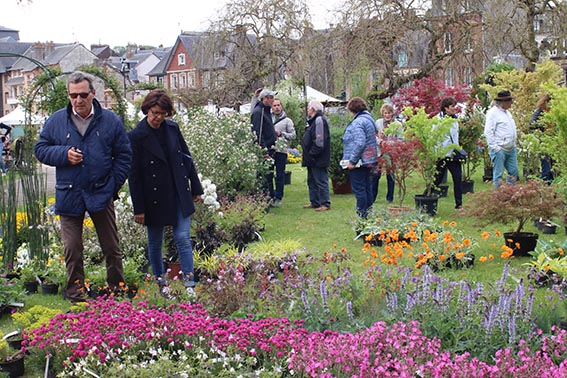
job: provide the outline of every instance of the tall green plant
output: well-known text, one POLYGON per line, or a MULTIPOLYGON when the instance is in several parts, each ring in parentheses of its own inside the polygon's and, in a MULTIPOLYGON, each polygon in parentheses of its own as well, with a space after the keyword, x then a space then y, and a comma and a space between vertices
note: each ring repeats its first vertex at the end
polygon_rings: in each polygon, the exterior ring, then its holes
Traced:
POLYGON ((48 247, 50 242, 48 228, 44 226, 47 224, 47 217, 44 210, 47 208, 47 182, 46 178, 40 170, 35 165, 27 168, 25 172, 21 170, 20 179, 23 197, 23 203, 26 216, 27 234, 27 241, 29 249, 30 259, 45 263, 47 262, 49 255, 48 247))
POLYGON ((0 188, 2 192, 0 194, 0 212, 2 244, 2 268, 7 271, 13 268, 18 245, 17 244, 17 191, 16 172, 10 169, 5 177, 0 177, 0 188))
POLYGON ((430 118, 426 112, 424 107, 420 108, 416 112, 410 107, 406 107, 402 113, 409 118, 404 124, 405 128, 404 136, 407 139, 417 138, 421 145, 418 152, 420 167, 420 171, 425 183, 425 195, 432 196, 436 189, 434 184, 435 178, 437 161, 445 156, 452 149, 460 147, 452 143, 444 147, 442 144, 456 120, 449 117, 440 118, 436 117, 430 118))

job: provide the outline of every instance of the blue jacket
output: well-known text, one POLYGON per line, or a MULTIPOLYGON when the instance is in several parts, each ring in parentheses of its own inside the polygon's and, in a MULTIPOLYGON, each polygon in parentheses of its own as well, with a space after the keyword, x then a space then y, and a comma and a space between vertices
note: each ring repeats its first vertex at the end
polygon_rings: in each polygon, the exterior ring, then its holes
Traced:
POLYGON ((343 137, 344 150, 343 151, 343 160, 347 160, 356 165, 360 159, 363 166, 371 166, 376 164, 377 160, 376 129, 374 120, 368 111, 362 111, 357 114, 345 130, 343 137))
POLYGON ((90 212, 96 212, 104 210, 117 195, 127 177, 130 165, 131 155, 131 148, 121 119, 111 111, 102 108, 96 98, 93 102, 94 116, 83 137, 79 132, 71 118, 72 108, 70 104, 65 108, 54 113, 46 122, 35 146, 35 154, 39 161, 45 164, 56 167, 56 197, 55 210, 57 214, 68 216, 82 216, 86 210, 90 212), (76 165, 70 165, 67 155, 70 147, 76 147, 83 152, 83 162, 76 165))
POLYGON ((158 138, 153 130, 149 125, 146 117, 132 130, 128 134, 133 152, 131 169, 129 175, 129 186, 135 214, 145 214, 145 225, 155 226, 168 225, 177 225, 177 209, 180 208, 184 217, 190 216, 195 210, 193 196, 202 195, 203 190, 187 145, 180 131, 178 124, 170 120, 165 120, 161 123, 160 127, 167 145, 167 152, 163 149, 158 138))

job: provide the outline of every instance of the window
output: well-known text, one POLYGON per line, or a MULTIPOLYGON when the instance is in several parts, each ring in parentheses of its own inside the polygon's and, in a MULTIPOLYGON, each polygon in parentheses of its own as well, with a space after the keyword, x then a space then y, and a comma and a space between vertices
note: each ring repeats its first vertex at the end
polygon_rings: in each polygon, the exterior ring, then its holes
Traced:
POLYGON ((202 86, 205 87, 209 87, 210 83, 211 76, 211 72, 209 71, 204 71, 202 75, 202 86))
POLYGON ((185 73, 181 73, 179 77, 180 81, 180 88, 182 89, 186 87, 187 82, 186 78, 186 74, 185 73))
POLYGON ((474 50, 473 49, 472 39, 470 35, 467 35, 465 41, 465 51, 466 53, 470 53, 474 50))
POLYGON ((196 87, 195 72, 189 72, 188 75, 188 87, 190 88, 194 88, 196 87))
POLYGON ((178 87, 178 75, 176 74, 171 74, 170 81, 171 89, 177 89, 178 87))
POLYGON ((165 83, 164 82, 164 78, 162 77, 158 77, 157 82, 161 84, 165 83))
POLYGON ((177 57, 178 59, 178 65, 181 66, 185 65, 186 63, 185 54, 183 53, 179 53, 177 57))
POLYGON ((398 53, 398 67, 402 68, 407 66, 407 55, 405 51, 398 53))
POLYGON ((447 53, 451 53, 452 51, 452 33, 450 32, 446 32, 444 38, 444 52, 447 53))
POLYGON ((453 86, 453 69, 452 67, 448 67, 445 72, 445 85, 450 87, 453 86))
POLYGON ((464 70, 464 83, 469 86, 472 84, 472 78, 473 76, 471 67, 465 67, 464 70))

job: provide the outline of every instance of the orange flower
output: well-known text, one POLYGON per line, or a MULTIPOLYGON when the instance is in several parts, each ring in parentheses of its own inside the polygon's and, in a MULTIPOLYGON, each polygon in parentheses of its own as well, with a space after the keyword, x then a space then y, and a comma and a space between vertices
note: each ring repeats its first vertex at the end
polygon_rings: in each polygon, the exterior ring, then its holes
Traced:
POLYGON ((447 220, 443 222, 442 225, 443 227, 449 224, 449 220, 448 222, 447 220))
POLYGON ((370 235, 365 236, 365 241, 370 241, 372 240, 374 236, 373 234, 368 234, 370 235))
POLYGON ((463 258, 465 254, 462 252, 460 252, 456 254, 455 257, 459 260, 463 258))
POLYGON ((483 240, 487 240, 490 236, 490 233, 485 231, 485 232, 482 233, 481 236, 483 240))
POLYGON ((490 254, 489 255, 488 257, 490 261, 493 261, 494 259, 494 255, 490 254))
POLYGON ((464 246, 468 246, 467 247, 471 245, 471 240, 469 239, 464 239, 463 242, 464 246))
POLYGON ((344 246, 342 249, 341 247, 341 252, 344 253, 348 252, 347 251, 347 250, 344 246))
POLYGON ((502 233, 500 231, 496 230, 494 232, 496 236, 500 237, 501 235, 502 237, 502 233))
POLYGON ((455 227, 457 223, 454 221, 453 221, 449 223, 450 228, 451 227, 455 227))
POLYGON ((337 244, 333 244, 333 248, 337 248, 337 244))
POLYGON ((487 261, 488 260, 486 256, 481 256, 479 259, 480 262, 483 263, 487 261))
POLYGON ((439 259, 440 261, 444 261, 446 260, 446 256, 442 254, 440 256, 439 254, 439 259))

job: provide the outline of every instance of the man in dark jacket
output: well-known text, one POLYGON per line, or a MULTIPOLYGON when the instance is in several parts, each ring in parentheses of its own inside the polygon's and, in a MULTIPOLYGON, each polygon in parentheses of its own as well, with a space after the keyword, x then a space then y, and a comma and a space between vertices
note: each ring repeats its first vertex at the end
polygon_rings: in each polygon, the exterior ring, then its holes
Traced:
POLYGON ((61 225, 61 235, 63 240, 67 273, 67 284, 65 290, 66 297, 74 302, 85 300, 82 232, 85 213, 88 212, 95 226, 103 254, 106 260, 107 279, 110 289, 119 290, 124 278, 121 253, 119 247, 113 202, 126 179, 130 167, 131 149, 122 121, 117 115, 103 108, 95 98, 95 89, 93 83, 93 77, 85 73, 77 71, 68 76, 67 86, 70 102, 67 107, 54 113, 46 122, 35 147, 35 154, 42 163, 56 167, 56 195, 55 212, 60 215, 61 225))
MULTIPOLYGON (((265 159, 273 158, 275 152, 274 147, 277 138, 274 127, 271 113, 271 109, 274 97, 277 93, 268 89, 263 89, 260 93, 256 104, 251 114, 252 131, 256 134, 256 141, 265 151, 265 159)), ((264 189, 273 201, 275 198, 275 194, 273 182, 273 163, 270 169, 266 176, 262 178, 264 189)))
POLYGON ((307 109, 309 117, 307 126, 302 141, 303 152, 302 159, 302 165, 307 167, 308 173, 308 186, 309 190, 310 204, 304 206, 304 208, 313 208, 317 211, 325 211, 329 210, 331 205, 327 171, 330 161, 330 133, 327 119, 323 115, 323 106, 319 101, 313 100, 309 102, 307 109))

